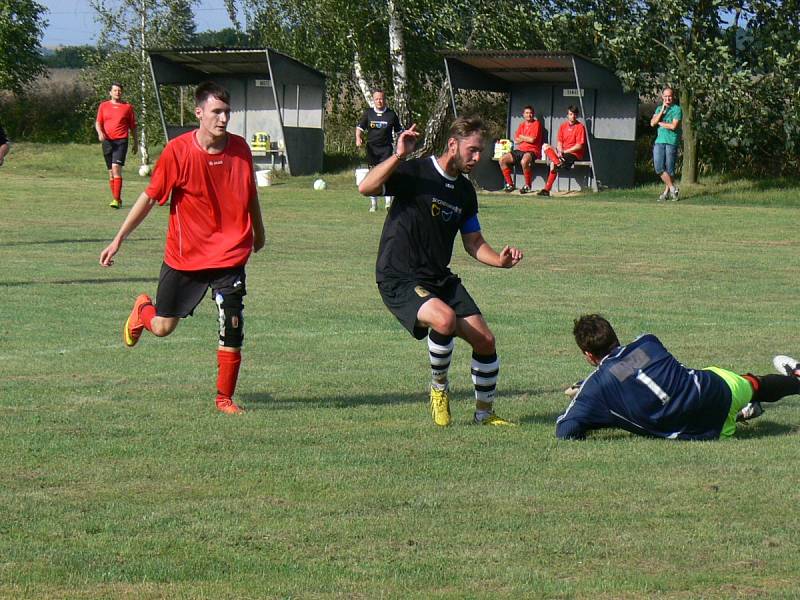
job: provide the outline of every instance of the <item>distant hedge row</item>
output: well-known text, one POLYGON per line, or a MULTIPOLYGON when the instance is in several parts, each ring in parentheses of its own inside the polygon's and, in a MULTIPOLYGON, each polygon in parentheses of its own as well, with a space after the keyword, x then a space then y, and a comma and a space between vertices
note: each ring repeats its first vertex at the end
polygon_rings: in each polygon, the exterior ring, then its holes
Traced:
POLYGON ((19 96, 8 93, 0 95, 0 121, 12 141, 27 141, 44 143, 63 142, 89 143, 97 140, 94 128, 94 122, 96 107, 89 90, 77 76, 66 76, 62 75, 38 82, 25 95, 19 96))

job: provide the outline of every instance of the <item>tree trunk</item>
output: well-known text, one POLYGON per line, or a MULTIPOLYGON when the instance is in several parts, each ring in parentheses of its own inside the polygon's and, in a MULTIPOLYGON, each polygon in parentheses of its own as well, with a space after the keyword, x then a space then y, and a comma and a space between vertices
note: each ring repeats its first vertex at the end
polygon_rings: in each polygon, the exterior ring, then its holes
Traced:
POLYGON ((394 109, 398 116, 401 123, 405 126, 410 126, 409 118, 408 103, 406 57, 405 53, 402 21, 394 0, 388 0, 387 5, 389 16, 389 55, 393 73, 394 109))
POLYGON ((683 159, 681 177, 681 184, 684 185, 697 183, 698 175, 697 137, 693 122, 693 105, 694 94, 684 88, 680 92, 680 101, 683 117, 681 123, 683 142, 683 159))
POLYGON ((413 158, 429 155, 435 152, 437 143, 444 130, 444 123, 450 103, 450 89, 446 78, 442 83, 433 110, 430 115, 426 126, 422 145, 413 152, 413 158))
MULTIPOLYGON (((450 105, 451 95, 450 84, 445 75, 441 86, 432 112, 426 125, 422 146, 413 153, 414 158, 434 153, 440 140, 444 136, 445 120, 450 105)), ((469 35, 464 46, 464 50, 472 50, 474 35, 474 29, 469 35)))
POLYGON ((353 44, 353 70, 356 83, 364 98, 368 105, 373 109, 374 106, 371 89, 364 77, 357 45, 352 31, 347 35, 353 44))
POLYGON ((140 73, 141 95, 141 121, 139 125, 139 142, 140 160, 142 165, 147 165, 149 162, 149 156, 147 142, 147 131, 146 122, 147 118, 146 89, 147 66, 148 66, 145 41, 146 17, 146 7, 145 0, 142 0, 141 7, 141 35, 140 39, 141 45, 141 58, 140 73))

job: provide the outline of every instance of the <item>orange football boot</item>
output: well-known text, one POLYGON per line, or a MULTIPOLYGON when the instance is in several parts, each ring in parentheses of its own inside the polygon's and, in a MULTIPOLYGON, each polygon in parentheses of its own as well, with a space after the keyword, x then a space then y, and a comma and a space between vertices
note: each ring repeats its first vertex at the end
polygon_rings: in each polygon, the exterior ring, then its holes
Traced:
POLYGON ((242 414, 245 412, 244 409, 235 404, 231 398, 220 396, 216 397, 216 406, 219 411, 228 414, 242 414))
POLYGON ((127 347, 133 347, 138 341, 144 328, 144 325, 140 317, 140 312, 143 306, 153 303, 151 299, 147 294, 140 294, 136 299, 131 312, 125 323, 123 330, 123 338, 124 342, 127 347))

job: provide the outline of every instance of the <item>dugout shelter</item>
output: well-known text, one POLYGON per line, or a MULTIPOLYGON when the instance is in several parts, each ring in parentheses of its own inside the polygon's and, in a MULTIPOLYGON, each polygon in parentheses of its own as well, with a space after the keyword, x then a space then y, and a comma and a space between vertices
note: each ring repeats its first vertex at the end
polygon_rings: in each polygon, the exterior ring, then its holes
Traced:
MULTIPOLYGON (((443 53, 454 113, 458 115, 455 90, 476 90, 507 93, 508 101, 506 137, 511 140, 522 119, 522 108, 531 103, 544 128, 544 141, 555 147, 558 128, 566 119, 567 106, 574 104, 581 109, 581 119, 587 130, 587 158, 577 163, 572 170, 560 172, 554 190, 563 191, 590 189, 597 191, 601 187, 629 187, 634 184, 636 127, 639 95, 625 92, 614 72, 582 56, 569 53, 537 51, 466 51, 443 53)), ((477 184, 490 191, 502 189, 503 181, 497 162, 492 160, 492 140, 487 140, 486 150, 474 172, 477 184)), ((534 168, 534 189, 543 188, 547 174, 547 163, 539 159, 534 168)), ((525 184, 519 171, 515 176, 517 188, 525 184)))
MULTIPOLYGON (((322 172, 324 143, 323 129, 325 98, 325 76, 320 72, 286 55, 269 48, 174 48, 148 50, 158 107, 167 141, 197 126, 195 122, 185 125, 167 122, 161 93, 165 86, 193 86, 209 79, 223 86, 231 93, 231 116, 228 130, 245 138, 252 145, 253 135, 258 139, 252 154, 257 165, 284 169, 294 176, 322 172), (269 136, 266 145, 264 133, 269 136)), ((193 97, 187 100, 193 106, 193 97)))

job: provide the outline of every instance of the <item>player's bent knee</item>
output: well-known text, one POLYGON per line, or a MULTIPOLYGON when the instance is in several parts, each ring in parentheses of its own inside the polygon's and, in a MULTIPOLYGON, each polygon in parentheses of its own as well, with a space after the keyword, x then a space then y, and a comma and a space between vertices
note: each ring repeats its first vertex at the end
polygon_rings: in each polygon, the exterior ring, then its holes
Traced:
POLYGON ((165 337, 171 334, 176 329, 179 322, 179 318, 165 317, 153 317, 151 324, 151 332, 157 337, 165 337))
POLYGON ((474 351, 479 354, 484 355, 493 354, 496 350, 496 340, 494 335, 490 331, 476 335, 473 339, 470 340, 474 351))
POLYGON ((455 333, 456 325, 455 313, 450 314, 442 314, 431 320, 430 327, 443 335, 452 335, 455 333))
POLYGON ((243 343, 244 335, 243 299, 241 294, 236 292, 228 294, 223 294, 218 292, 215 297, 215 301, 217 305, 219 313, 219 345, 228 348, 241 348, 243 343))
POLYGON ((442 335, 454 335, 456 328, 456 315, 448 306, 444 309, 435 311, 428 320, 428 325, 442 335))

